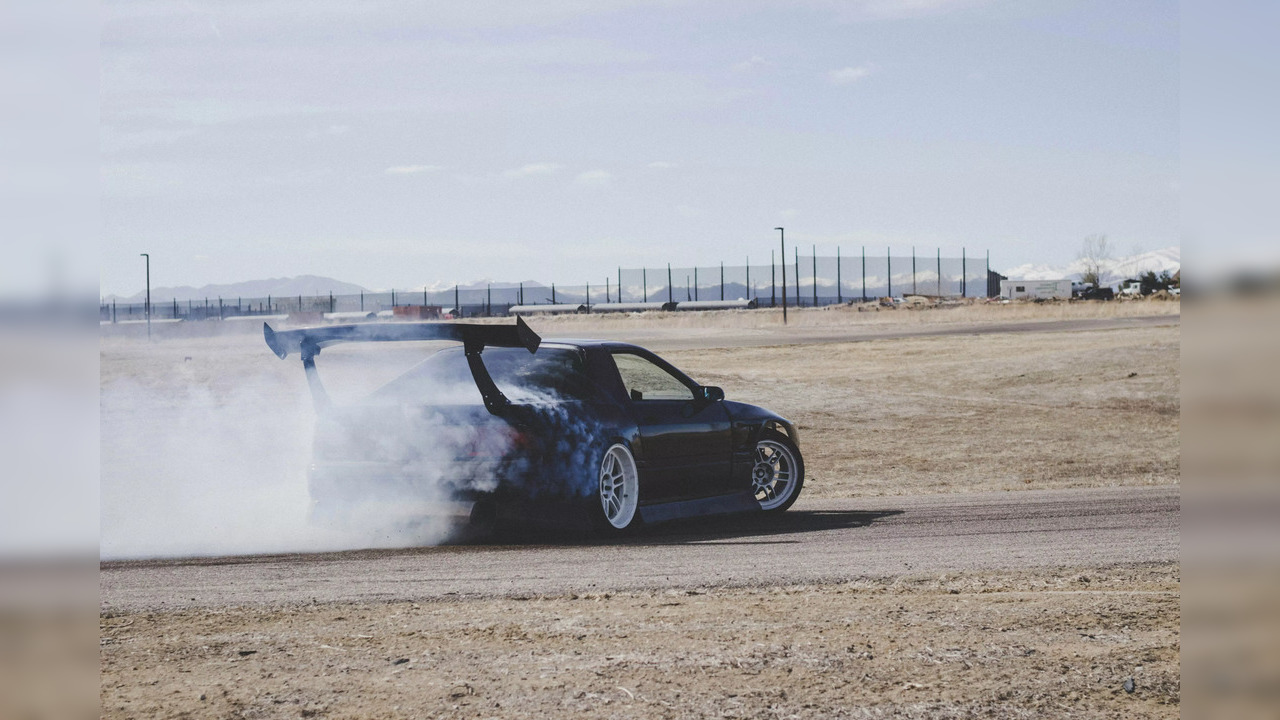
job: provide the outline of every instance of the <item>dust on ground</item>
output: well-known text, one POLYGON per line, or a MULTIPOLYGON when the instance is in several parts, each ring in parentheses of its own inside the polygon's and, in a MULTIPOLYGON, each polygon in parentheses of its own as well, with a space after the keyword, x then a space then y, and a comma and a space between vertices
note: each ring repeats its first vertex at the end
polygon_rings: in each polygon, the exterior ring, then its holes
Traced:
POLYGON ((208 610, 110 615, 101 618, 102 716, 107 717, 324 717, 328 718, 491 717, 528 718, 565 717, 960 717, 1015 718, 1047 716, 1138 718, 1177 716, 1180 700, 1179 569, 1172 565, 967 574, 858 581, 837 586, 699 590, 458 601, 208 610))

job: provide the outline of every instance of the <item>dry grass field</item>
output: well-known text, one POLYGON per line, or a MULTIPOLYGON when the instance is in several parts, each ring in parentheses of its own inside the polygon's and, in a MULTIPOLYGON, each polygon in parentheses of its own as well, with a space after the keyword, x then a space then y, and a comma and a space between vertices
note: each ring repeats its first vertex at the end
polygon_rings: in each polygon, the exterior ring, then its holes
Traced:
POLYGON ((699 380, 724 387, 730 398, 769 407, 798 423, 809 476, 807 491, 821 497, 1177 483, 1179 475, 1179 328, 1163 327, 1101 332, 1018 335, 968 335, 797 346, 672 351, 664 355, 699 380))

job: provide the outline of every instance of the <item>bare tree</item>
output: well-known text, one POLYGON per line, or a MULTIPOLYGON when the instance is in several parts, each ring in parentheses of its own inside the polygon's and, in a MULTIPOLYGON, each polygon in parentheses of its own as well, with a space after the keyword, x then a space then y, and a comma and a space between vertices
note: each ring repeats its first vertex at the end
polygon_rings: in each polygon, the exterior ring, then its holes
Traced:
POLYGON ((1112 253, 1106 234, 1094 234, 1085 238, 1078 258, 1083 262, 1084 268, 1080 278, 1083 283, 1091 283, 1098 287, 1102 286, 1107 274, 1105 266, 1112 257, 1112 253))

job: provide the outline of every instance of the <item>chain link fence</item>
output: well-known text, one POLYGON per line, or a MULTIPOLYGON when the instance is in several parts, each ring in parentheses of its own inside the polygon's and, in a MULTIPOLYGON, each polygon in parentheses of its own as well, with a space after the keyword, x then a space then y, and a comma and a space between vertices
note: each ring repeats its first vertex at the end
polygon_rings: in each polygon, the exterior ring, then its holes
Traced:
MULTIPOLYGON (((155 300, 152 304, 152 320, 195 320, 269 316, 341 314, 346 317, 400 315, 423 318, 443 316, 477 317, 506 315, 512 306, 549 305, 591 306, 612 303, 755 300, 759 307, 781 307, 785 293, 788 306, 814 306, 915 294, 940 297, 987 296, 989 263, 986 258, 922 255, 864 254, 853 255, 821 256, 795 254, 787 263, 617 269, 616 277, 605 278, 599 283, 568 285, 531 283, 431 290, 374 292, 319 296, 215 297, 196 300, 155 300)), ((146 320, 146 303, 101 303, 100 322, 130 322, 146 320)))

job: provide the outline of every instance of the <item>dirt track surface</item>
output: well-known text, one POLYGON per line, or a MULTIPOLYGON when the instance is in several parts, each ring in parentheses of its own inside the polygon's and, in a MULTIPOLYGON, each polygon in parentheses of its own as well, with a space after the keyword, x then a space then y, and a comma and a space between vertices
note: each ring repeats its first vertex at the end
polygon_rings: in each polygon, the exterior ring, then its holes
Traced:
POLYGON ((932 573, 1168 562, 1178 559, 1180 498, 1176 487, 1056 491, 804 501, 780 518, 733 517, 655 527, 630 540, 608 544, 457 546, 403 550, 102 564, 101 603, 104 612, 259 605, 564 595, 575 593, 725 586, 770 586, 932 573))

